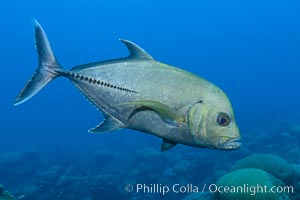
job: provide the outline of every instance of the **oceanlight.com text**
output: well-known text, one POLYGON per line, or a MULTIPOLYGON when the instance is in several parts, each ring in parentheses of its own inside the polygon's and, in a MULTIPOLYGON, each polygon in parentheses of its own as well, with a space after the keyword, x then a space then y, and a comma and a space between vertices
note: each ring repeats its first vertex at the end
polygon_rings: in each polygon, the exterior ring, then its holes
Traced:
POLYGON ((206 192, 215 193, 245 193, 251 195, 255 195, 259 193, 282 193, 291 194, 295 192, 293 186, 272 186, 270 187, 266 185, 262 185, 258 184, 254 186, 253 185, 245 184, 238 186, 223 186, 215 184, 205 184, 201 185, 187 184, 181 184, 177 183, 172 185, 158 184, 159 183, 149 184, 142 184, 139 183, 135 184, 127 184, 125 187, 125 191, 129 193, 133 192, 137 194, 158 194, 165 195, 169 193, 179 193, 183 194, 190 193, 202 193, 206 192))
POLYGON ((248 184, 244 184, 240 186, 222 186, 214 184, 210 184, 208 187, 208 191, 212 193, 217 193, 215 192, 222 193, 246 193, 251 195, 255 195, 258 193, 284 193, 291 194, 295 191, 294 190, 293 186, 271 186, 262 185, 258 184, 254 186, 252 184, 251 186, 248 184))

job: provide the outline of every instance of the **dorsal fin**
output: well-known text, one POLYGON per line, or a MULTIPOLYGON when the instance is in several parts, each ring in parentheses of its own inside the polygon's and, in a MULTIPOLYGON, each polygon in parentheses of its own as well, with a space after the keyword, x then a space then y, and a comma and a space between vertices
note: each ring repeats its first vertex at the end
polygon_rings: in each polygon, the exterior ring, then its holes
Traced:
POLYGON ((121 42, 125 44, 130 53, 130 56, 129 54, 128 58, 144 60, 154 60, 152 56, 150 55, 143 49, 134 43, 128 40, 122 39, 120 39, 121 42))

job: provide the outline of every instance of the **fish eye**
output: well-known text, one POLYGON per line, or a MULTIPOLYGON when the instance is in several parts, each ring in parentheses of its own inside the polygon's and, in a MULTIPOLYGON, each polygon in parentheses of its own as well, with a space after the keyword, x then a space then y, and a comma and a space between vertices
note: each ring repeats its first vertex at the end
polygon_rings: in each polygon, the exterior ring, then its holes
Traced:
POLYGON ((217 119, 218 124, 222 126, 226 126, 230 123, 230 119, 228 115, 229 114, 223 113, 219 113, 217 119))

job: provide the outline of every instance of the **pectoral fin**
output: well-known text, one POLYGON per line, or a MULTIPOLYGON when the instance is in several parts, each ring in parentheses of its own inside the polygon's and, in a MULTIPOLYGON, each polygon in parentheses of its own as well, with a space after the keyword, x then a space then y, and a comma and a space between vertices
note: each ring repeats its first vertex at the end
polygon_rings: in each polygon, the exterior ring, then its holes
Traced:
POLYGON ((119 122, 115 119, 108 115, 104 115, 104 119, 105 118, 99 125, 94 128, 90 129, 89 132, 94 133, 100 133, 114 131, 114 130, 118 130, 124 127, 124 125, 119 122))
POLYGON ((165 139, 163 139, 163 141, 161 145, 161 149, 162 153, 164 151, 166 151, 171 149, 178 143, 170 141, 165 139))
POLYGON ((130 118, 136 113, 140 111, 146 110, 150 110, 154 111, 159 115, 162 120, 169 124, 173 125, 178 126, 184 122, 185 120, 185 118, 175 111, 166 105, 159 102, 153 101, 132 101, 130 102, 121 103, 114 105, 116 106, 127 105, 131 105, 140 106, 132 112, 129 118, 130 118))

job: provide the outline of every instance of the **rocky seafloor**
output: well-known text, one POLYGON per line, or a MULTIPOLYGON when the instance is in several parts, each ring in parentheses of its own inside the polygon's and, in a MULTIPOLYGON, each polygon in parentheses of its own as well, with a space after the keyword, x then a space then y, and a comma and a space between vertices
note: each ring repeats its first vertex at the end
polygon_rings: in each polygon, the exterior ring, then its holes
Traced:
POLYGON ((70 155, 62 151, 44 153, 34 148, 23 149, 19 151, 5 152, 0 155, 0 184, 0 200, 16 199, 29 200, 87 200, 110 199, 148 200, 161 199, 208 200, 247 199, 288 199, 295 200, 300 199, 300 121, 291 121, 276 122, 271 128, 262 126, 253 128, 243 133, 243 146, 237 151, 220 151, 208 149, 200 149, 180 146, 166 152, 160 152, 159 147, 150 144, 138 149, 120 149, 116 151, 101 148, 82 151, 70 155), (247 189, 265 185, 269 189, 274 186, 282 188, 286 186, 292 186, 293 191, 267 192, 256 192, 253 196, 253 191, 243 192, 225 192, 211 191, 217 186, 227 186, 232 189, 246 184, 247 189), (168 192, 162 190, 169 188, 168 192), (137 185, 142 186, 139 190, 137 185))

